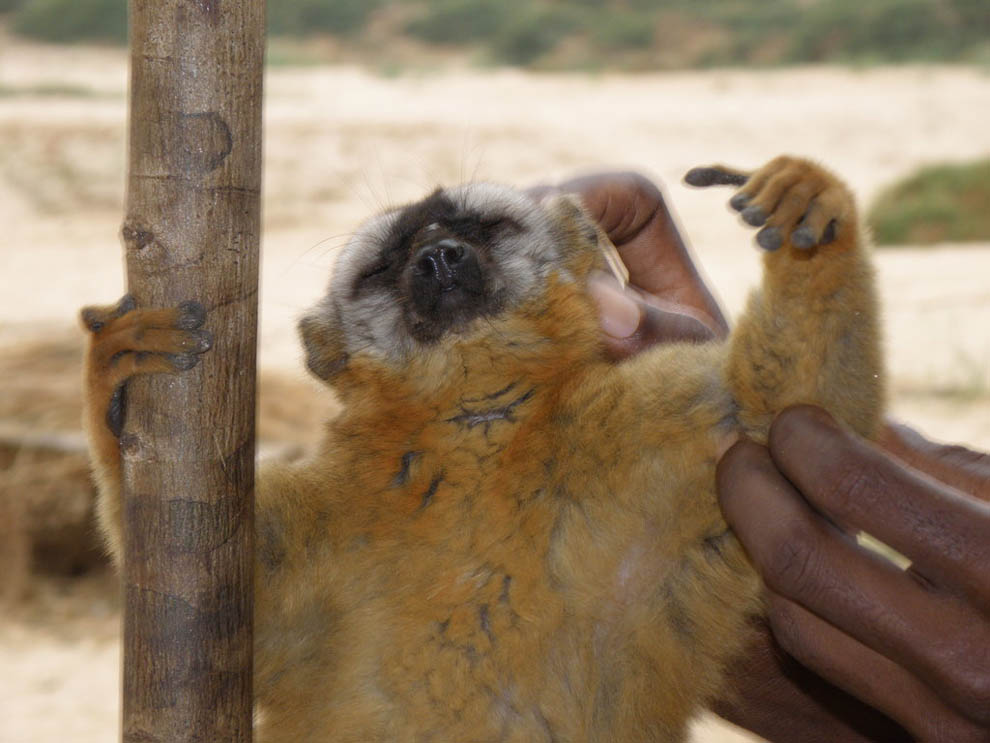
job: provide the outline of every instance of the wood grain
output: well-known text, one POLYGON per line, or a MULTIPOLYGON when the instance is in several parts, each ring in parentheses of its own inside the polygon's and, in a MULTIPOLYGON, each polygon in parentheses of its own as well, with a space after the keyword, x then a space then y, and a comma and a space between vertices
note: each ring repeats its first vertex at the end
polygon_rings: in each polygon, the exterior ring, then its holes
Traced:
POLYGON ((262 68, 264 48, 264 1, 226 2, 219 0, 130 0, 131 52, 129 153, 126 210, 122 233, 126 257, 128 288, 140 307, 173 306, 190 298, 204 305, 215 346, 192 371, 129 382, 127 422, 121 439, 124 480, 125 538, 124 582, 125 600, 122 740, 128 743, 187 741, 250 741, 252 718, 252 603, 255 376, 260 217, 262 68))

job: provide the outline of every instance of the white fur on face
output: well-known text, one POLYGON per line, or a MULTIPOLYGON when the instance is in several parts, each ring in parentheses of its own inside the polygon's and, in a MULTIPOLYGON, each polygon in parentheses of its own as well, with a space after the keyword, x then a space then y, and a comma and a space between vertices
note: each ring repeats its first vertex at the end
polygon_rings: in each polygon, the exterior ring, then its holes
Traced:
MULTIPOLYGON (((314 309, 313 314, 341 329, 346 353, 352 354, 363 352, 398 363, 421 346, 408 332, 404 316, 407 309, 394 289, 381 286, 358 286, 361 278, 382 262, 384 249, 404 210, 415 208, 416 204, 384 212, 366 221, 344 248, 335 265, 328 295, 314 309)), ((483 246, 491 264, 487 276, 489 293, 500 295, 502 312, 517 306, 542 288, 551 270, 561 273, 562 250, 550 211, 527 195, 513 188, 489 183, 471 183, 444 190, 443 194, 465 213, 476 215, 481 222, 508 219, 521 229, 501 230, 490 244, 483 246)))

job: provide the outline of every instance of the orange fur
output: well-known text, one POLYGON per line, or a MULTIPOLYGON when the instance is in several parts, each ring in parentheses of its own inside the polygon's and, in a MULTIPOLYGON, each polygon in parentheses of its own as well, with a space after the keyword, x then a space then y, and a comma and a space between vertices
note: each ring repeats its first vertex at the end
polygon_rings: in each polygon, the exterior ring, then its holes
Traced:
MULTIPOLYGON (((759 609, 759 582, 719 512, 713 487, 719 441, 738 429, 763 438, 772 413, 793 402, 818 402, 861 432, 871 433, 880 413, 880 364, 870 269, 853 219, 835 243, 805 253, 788 244, 765 260, 767 279, 729 343, 663 346, 616 365, 606 361, 585 279, 598 259, 579 212, 559 206, 556 219, 570 251, 538 296, 394 367, 371 355, 355 355, 333 364, 332 382, 344 405, 319 450, 303 464, 271 464, 261 470, 257 485, 256 688, 259 741, 679 741, 690 719, 719 689, 723 665, 746 643, 746 619, 759 609)), ((89 429, 111 547, 119 551, 119 459, 101 417, 112 390, 96 335, 87 368, 89 429)), ((771 162, 771 172, 796 167, 799 183, 819 182, 844 194, 840 207, 851 214, 851 196, 833 177, 804 160, 771 162)), ((334 331, 312 329, 330 359, 339 356, 334 331)), ((139 323, 147 310, 123 315, 139 323)))

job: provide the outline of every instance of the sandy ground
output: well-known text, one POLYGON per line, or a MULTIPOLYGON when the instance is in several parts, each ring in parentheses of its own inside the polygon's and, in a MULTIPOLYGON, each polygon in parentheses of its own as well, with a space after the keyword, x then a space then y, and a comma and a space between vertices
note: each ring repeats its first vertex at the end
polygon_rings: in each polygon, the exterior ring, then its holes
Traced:
MULTIPOLYGON (((912 68, 855 71, 816 69, 763 72, 728 71, 630 76, 537 76, 516 72, 476 71, 384 78, 349 68, 275 69, 268 74, 261 366, 301 375, 294 320, 323 290, 335 251, 361 218, 384 205, 418 197, 435 184, 479 178, 526 184, 604 168, 637 168, 660 179, 726 309, 735 314, 758 274, 756 252, 719 195, 687 190, 678 182, 692 165, 715 161, 753 166, 784 150, 820 158, 844 175, 866 202, 886 183, 924 163, 990 154, 990 76, 976 69, 912 68)), ((123 286, 118 230, 123 198, 126 69, 119 51, 27 45, 0 37, 0 346, 72 326, 78 306, 118 298, 123 286)), ((934 437, 990 449, 990 245, 884 249, 877 257, 884 302, 894 412, 934 437)), ((15 609, 0 626, 0 740, 24 742, 70 739, 83 742, 112 739, 117 717, 117 607, 97 583, 44 584, 29 606, 15 609)), ((698 741, 738 741, 733 733, 708 721, 695 733, 698 741)))

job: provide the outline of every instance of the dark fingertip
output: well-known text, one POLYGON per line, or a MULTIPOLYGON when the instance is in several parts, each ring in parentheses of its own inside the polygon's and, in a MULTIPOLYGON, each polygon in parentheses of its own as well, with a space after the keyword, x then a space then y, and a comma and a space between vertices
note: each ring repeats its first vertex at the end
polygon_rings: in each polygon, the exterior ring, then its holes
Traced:
POLYGON ((746 207, 741 213, 741 218, 748 224, 755 227, 762 226, 766 221, 768 216, 765 210, 759 206, 753 206, 746 207))
POLYGON ((813 248, 816 244, 816 240, 812 230, 808 227, 800 227, 793 232, 791 236, 791 242, 797 249, 806 250, 813 248))
POLYGON ((85 308, 80 312, 80 317, 83 324, 89 331, 95 333, 100 331, 106 324, 98 318, 98 314, 96 310, 92 308, 85 308))
POLYGON ((746 208, 750 200, 750 196, 744 193, 737 193, 730 199, 729 203, 730 207, 737 211, 741 211, 746 208))
POLYGON ((107 425, 114 437, 119 438, 121 435, 126 412, 126 407, 125 384, 120 384, 115 389, 111 397, 106 414, 105 421, 107 425))
POLYGON ((181 303, 178 307, 178 315, 176 321, 176 326, 181 329, 190 330, 198 328, 205 322, 206 316, 206 312, 204 307, 200 303, 193 300, 189 300, 181 303))
POLYGON ((781 230, 777 227, 771 226, 764 228, 757 233, 756 238, 757 244, 763 249, 769 252, 777 251, 782 246, 783 240, 781 230))
POLYGON ((829 222, 824 231, 819 244, 823 245, 831 243, 836 239, 838 230, 837 222, 834 219, 829 222))
POLYGON ((198 330, 197 335, 198 340, 197 351, 200 353, 207 351, 213 347, 213 338, 211 332, 204 330, 198 330))
POLYGON ((697 167, 688 171, 685 175, 683 179, 686 184, 697 187, 703 187, 713 185, 715 181, 715 173, 714 169, 705 167, 697 167))
POLYGON ((187 352, 182 354, 170 354, 166 355, 169 361, 177 371, 186 371, 195 367, 199 360, 199 356, 187 352))
POLYGON ((118 316, 123 315, 136 309, 136 302, 133 295, 127 293, 119 301, 116 308, 116 312, 118 316))
POLYGON ((702 187, 714 185, 729 185, 740 186, 745 184, 748 179, 747 176, 735 173, 727 172, 718 168, 708 167, 698 167, 690 170, 684 177, 684 182, 691 186, 702 187))

